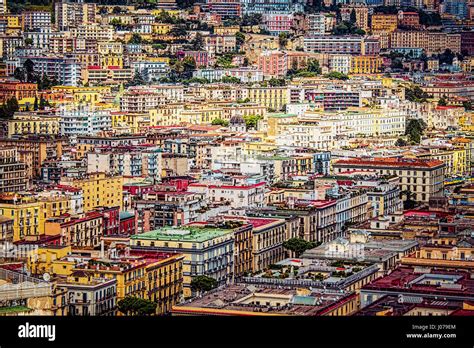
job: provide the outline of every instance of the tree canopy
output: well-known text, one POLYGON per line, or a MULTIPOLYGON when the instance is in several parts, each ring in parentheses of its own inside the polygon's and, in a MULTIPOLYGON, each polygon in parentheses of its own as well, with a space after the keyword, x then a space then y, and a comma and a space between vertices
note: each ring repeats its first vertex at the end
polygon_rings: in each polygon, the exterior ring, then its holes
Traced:
POLYGON ((301 238, 291 238, 283 243, 283 247, 291 251, 295 252, 296 256, 300 256, 303 252, 309 249, 311 249, 318 246, 319 244, 315 242, 309 242, 301 238))
POLYGON ((420 88, 420 87, 416 85, 412 87, 407 87, 405 90, 405 98, 410 101, 415 102, 422 102, 420 103, 426 102, 429 97, 429 95, 420 88))
POLYGON ((201 292, 202 291, 209 291, 217 287, 217 280, 208 276, 202 275, 194 277, 193 277, 191 281, 191 288, 192 290, 201 292))
POLYGON ((421 135, 422 137, 423 133, 427 126, 425 122, 421 119, 411 119, 407 124, 406 128, 405 135, 407 135, 410 142, 415 144, 419 144, 421 140, 421 135))
POLYGON ((327 77, 326 78, 342 80, 346 80, 349 79, 348 75, 345 74, 337 71, 333 71, 323 76, 327 77))
POLYGON ((126 315, 133 315, 131 316, 137 315, 142 316, 155 314, 157 304, 154 302, 149 300, 143 299, 136 297, 128 296, 118 302, 118 310, 126 315))

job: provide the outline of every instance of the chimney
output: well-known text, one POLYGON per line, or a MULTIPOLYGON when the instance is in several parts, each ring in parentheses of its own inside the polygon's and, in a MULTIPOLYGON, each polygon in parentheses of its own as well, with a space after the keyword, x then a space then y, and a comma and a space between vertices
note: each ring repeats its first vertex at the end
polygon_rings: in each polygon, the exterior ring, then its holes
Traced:
POLYGON ((101 242, 100 257, 100 258, 104 258, 104 241, 102 238, 101 242))

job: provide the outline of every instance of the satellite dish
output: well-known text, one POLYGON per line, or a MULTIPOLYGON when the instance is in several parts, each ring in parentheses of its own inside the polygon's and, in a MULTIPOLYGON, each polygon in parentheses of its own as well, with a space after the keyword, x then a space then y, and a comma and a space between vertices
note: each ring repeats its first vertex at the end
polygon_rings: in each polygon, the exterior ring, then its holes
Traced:
POLYGON ((44 273, 43 276, 43 280, 47 282, 49 282, 51 278, 50 274, 48 273, 44 273))

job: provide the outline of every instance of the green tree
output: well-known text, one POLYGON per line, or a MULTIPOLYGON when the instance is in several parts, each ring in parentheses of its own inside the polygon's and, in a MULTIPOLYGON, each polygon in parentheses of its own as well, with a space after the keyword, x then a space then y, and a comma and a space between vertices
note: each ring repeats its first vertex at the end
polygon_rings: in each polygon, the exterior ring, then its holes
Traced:
POLYGON ((438 100, 438 104, 436 105, 441 106, 447 106, 447 98, 444 96, 442 97, 438 100))
POLYGON ((130 44, 140 44, 144 41, 143 40, 140 34, 136 33, 133 33, 131 37, 128 42, 130 44))
POLYGON ((469 100, 465 101, 463 101, 463 104, 462 102, 464 108, 469 111, 472 110, 472 102, 469 100))
POLYGON ((314 248, 318 246, 318 243, 314 242, 309 242, 303 239, 299 238, 291 238, 283 243, 283 247, 288 250, 293 251, 296 255, 298 257, 306 250, 314 248))
POLYGON ((241 80, 239 78, 232 76, 223 76, 221 80, 222 83, 229 83, 234 84, 241 83, 241 80))
POLYGON ((225 53, 225 54, 218 56, 216 62, 215 66, 217 67, 226 68, 231 68, 235 66, 232 63, 234 55, 233 53, 225 53))
POLYGON ((140 72, 137 70, 135 70, 135 73, 133 79, 126 85, 129 86, 136 86, 145 85, 147 84, 140 72))
POLYGON ((224 127, 228 127, 229 125, 229 121, 222 119, 219 118, 212 120, 211 124, 214 125, 219 125, 224 127))
POLYGON ((128 296, 118 302, 117 305, 119 311, 124 314, 134 316, 136 315, 141 316, 151 315, 156 313, 156 308, 157 304, 154 302, 149 300, 143 299, 136 297, 128 296))
POLYGON ((400 192, 400 197, 403 201, 404 209, 411 209, 415 207, 416 205, 416 201, 414 200, 415 196, 415 194, 409 190, 404 190, 400 192))
POLYGON ((321 75, 321 68, 318 60, 314 59, 310 59, 309 61, 308 59, 307 71, 312 72, 319 75, 320 73, 321 75))
POLYGON ((155 19, 157 23, 162 23, 175 24, 176 22, 176 21, 175 17, 171 16, 167 11, 162 10, 155 19))
POLYGON ((12 97, 5 102, 7 103, 3 103, 1 107, 0 108, 0 118, 6 118, 8 119, 13 117, 14 113, 20 110, 18 102, 16 98, 12 97))
POLYGON ((17 67, 14 71, 14 78, 20 81, 21 82, 25 82, 26 78, 25 70, 23 68, 19 67, 17 67))
POLYGON ((258 121, 263 117, 256 115, 247 115, 243 117, 246 124, 246 128, 249 129, 256 129, 258 124, 258 121))
POLYGON ((182 37, 186 36, 188 32, 185 26, 181 25, 173 27, 170 31, 170 34, 175 37, 182 37))
POLYGON ((39 107, 38 103, 38 99, 37 96, 35 96, 33 110, 36 111, 37 111, 39 107))
POLYGON ((24 41, 26 46, 32 46, 33 44, 33 39, 29 38, 26 38, 24 41))
POLYGON ((415 144, 419 144, 424 131, 427 127, 425 122, 421 119, 411 119, 407 124, 406 128, 405 135, 407 135, 410 142, 415 144))
POLYGON ((286 48, 288 41, 288 34, 283 32, 279 34, 279 45, 282 49, 286 48))
POLYGON ((350 78, 345 74, 337 71, 333 71, 325 75, 325 77, 331 79, 346 80, 350 78))
POLYGON ((198 292, 209 291, 217 287, 217 280, 213 278, 204 275, 200 275, 200 276, 193 277, 191 281, 191 289, 198 292))
POLYGON ((357 21, 357 17, 356 14, 355 9, 352 9, 352 10, 350 14, 350 22, 354 25, 355 25, 357 21))
POLYGON ((245 42, 245 35, 241 32, 237 32, 235 35, 236 39, 236 43, 238 47, 241 47, 245 42))
POLYGON ((401 138, 398 138, 396 142, 395 141, 395 146, 400 147, 406 146, 407 145, 407 141, 401 138))
POLYGON ((41 95, 40 98, 39 106, 39 110, 44 110, 45 108, 50 106, 49 102, 41 95))
POLYGON ((31 59, 26 59, 23 65, 23 70, 24 68, 26 78, 26 82, 30 82, 31 83, 35 82, 36 78, 34 68, 35 64, 34 63, 31 59))
POLYGON ((272 77, 269 81, 268 79, 268 84, 273 87, 284 86, 286 85, 286 83, 285 79, 281 79, 275 78, 272 77))
POLYGON ((197 33, 195 37, 191 42, 192 49, 195 50, 201 50, 203 49, 205 44, 204 41, 202 34, 198 33, 197 33))
POLYGON ((262 14, 245 14, 242 18, 241 25, 244 26, 253 26, 260 25, 262 21, 262 14))
POLYGON ((419 102, 423 103, 427 101, 429 95, 421 89, 418 85, 414 85, 414 86, 405 88, 405 98, 410 101, 415 102, 419 102))
POLYGON ((11 114, 12 117, 14 113, 20 110, 18 101, 17 101, 16 97, 11 97, 13 98, 8 99, 6 104, 7 108, 11 114))

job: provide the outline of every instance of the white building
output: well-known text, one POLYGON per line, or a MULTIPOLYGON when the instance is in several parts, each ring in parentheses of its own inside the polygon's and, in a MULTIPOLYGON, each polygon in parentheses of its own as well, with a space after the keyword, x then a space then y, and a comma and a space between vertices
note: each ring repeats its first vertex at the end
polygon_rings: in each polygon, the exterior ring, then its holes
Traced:
POLYGON ((51 28, 51 13, 47 11, 26 11, 22 13, 23 19, 24 31, 32 31, 38 29, 51 28))
POLYGON ((228 202, 232 208, 260 207, 264 205, 265 197, 265 182, 260 182, 260 183, 248 185, 229 185, 217 184, 195 183, 188 185, 188 192, 200 193, 204 194, 206 198, 209 202, 228 202))
POLYGON ((351 66, 351 56, 349 55, 330 55, 329 58, 329 70, 332 71, 336 71, 341 73, 348 74, 350 70, 351 66))
POLYGON ((110 131, 112 127, 112 120, 110 110, 105 110, 95 109, 87 105, 81 104, 76 107, 72 107, 62 106, 59 111, 60 121, 60 134, 69 136, 76 135, 96 135, 100 133, 110 131))
POLYGON ((166 62, 148 61, 135 61, 130 64, 132 69, 136 72, 140 73, 140 74, 146 81, 151 82, 165 76, 170 71, 169 66, 166 62))
POLYGON ((221 79, 226 76, 238 78, 242 82, 246 83, 251 82, 258 82, 263 81, 264 78, 263 71, 252 68, 244 67, 240 68, 222 69, 200 69, 194 72, 194 77, 205 78, 211 82, 223 80, 221 79))

